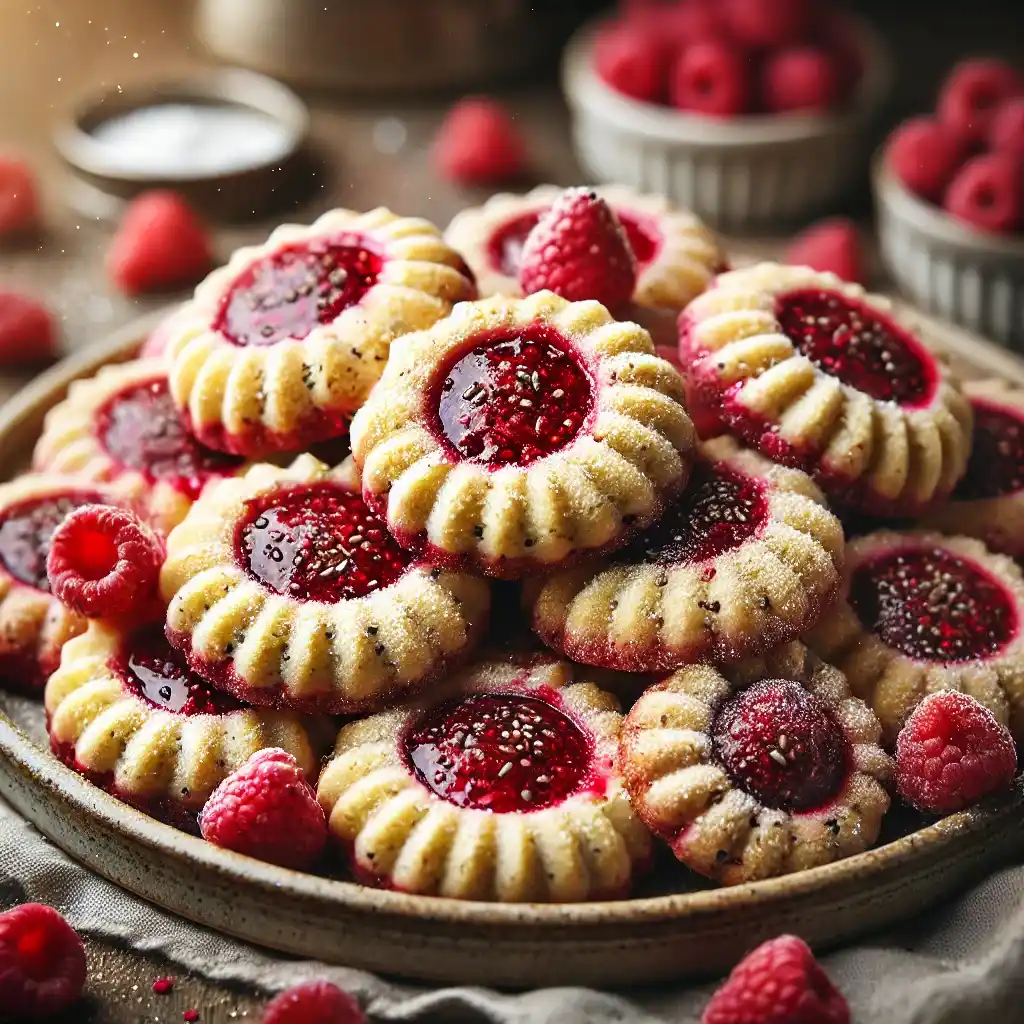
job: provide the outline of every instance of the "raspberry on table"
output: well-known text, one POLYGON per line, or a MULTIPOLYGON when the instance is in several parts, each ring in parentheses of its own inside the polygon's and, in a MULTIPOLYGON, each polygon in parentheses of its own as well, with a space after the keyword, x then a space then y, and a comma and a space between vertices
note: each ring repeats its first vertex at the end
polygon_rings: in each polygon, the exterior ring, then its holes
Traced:
POLYGON ((777 50, 766 58, 761 71, 761 98, 765 110, 776 113, 799 112, 825 113, 834 107, 840 98, 841 84, 839 67, 832 55, 822 48, 809 45, 777 50))
POLYGON ((301 870, 311 869, 323 851, 327 837, 326 820, 313 788, 306 779, 293 756, 280 748, 268 748, 255 754, 240 768, 226 778, 214 791, 201 812, 199 823, 203 838, 214 845, 285 867, 301 870))
POLYGON ((693 44, 685 49, 675 64, 670 77, 670 97, 673 105, 682 110, 714 117, 728 118, 743 114, 749 109, 751 97, 750 64, 746 55, 730 43, 713 39, 693 44))
POLYGON ((866 284, 866 270, 860 233, 853 221, 844 217, 831 217, 813 224, 795 237, 785 252, 784 263, 797 266, 808 266, 818 271, 834 273, 843 280, 861 284, 866 284))
POLYGON ((597 300, 613 311, 628 304, 635 288, 637 271, 636 259, 621 223, 604 199, 589 188, 566 189, 529 233, 523 247, 518 279, 525 295, 547 289, 571 301, 597 300))
POLYGON ((0 156, 0 239, 22 234, 37 226, 40 218, 36 183, 34 173, 25 161, 9 156, 0 156))
POLYGON ((739 963, 708 1004, 701 1018, 701 1024, 850 1024, 850 1014, 847 1002, 830 980, 804 941, 793 935, 784 935, 762 944, 739 963))
POLYGON ((213 264, 212 245, 204 227, 195 213, 180 194, 171 190, 153 190, 142 193, 129 204, 107 255, 107 270, 112 282, 128 295, 171 290, 195 283, 207 273, 213 264))
POLYGON ((157 583, 164 556, 164 544, 149 526, 131 511, 107 505, 84 505, 70 512, 53 534, 47 561, 47 573, 52 593, 70 609, 88 618, 109 618, 132 614, 137 618, 151 609, 156 598, 157 583))
POLYGON ((14 1021, 40 1020, 67 1009, 80 998, 86 980, 86 957, 81 939, 59 913, 51 907, 29 902, 0 915, 0 1011, 14 1021))
POLYGON ((1021 92, 1022 84, 1021 77, 1013 67, 1001 60, 983 58, 963 61, 956 65, 947 78, 940 92, 937 105, 938 116, 941 122, 963 139, 972 144, 980 144, 985 140, 998 106, 1021 92))
POLYGON ((609 25, 597 35, 594 45, 594 65, 599 76, 616 91, 639 101, 653 104, 662 103, 666 95, 671 52, 665 38, 658 33, 653 23, 641 25, 626 22, 609 25))
POLYGON ((1016 773, 1017 761, 1015 745, 1009 730, 997 721, 991 712, 970 695, 953 689, 930 694, 912 711, 898 737, 896 747, 896 775, 899 792, 906 801, 917 809, 937 814, 950 814, 972 805, 984 797, 1010 786, 1016 773))
POLYGON ((366 1018, 355 999, 331 983, 324 981, 314 981, 298 985, 280 994, 269 1003, 264 1012, 261 1024, 365 1024, 366 1018))
POLYGON ((52 314, 42 303, 30 297, 14 292, 0 291, 0 365, 20 365, 49 360, 57 355, 57 328, 52 314))
POLYGON ((895 129, 886 141, 886 158, 892 171, 911 192, 931 202, 940 202, 947 186, 966 155, 966 148, 962 139, 945 125, 933 117, 922 116, 909 119, 895 129))
POLYGON ((522 173, 527 162, 525 146, 507 110, 498 101, 485 97, 469 97, 459 101, 451 108, 435 139, 433 155, 436 166, 443 176, 457 183, 468 185, 488 185, 508 181, 522 173))
POLYGON ((1007 153, 988 153, 971 158, 955 175, 945 194, 944 207, 952 216, 982 231, 1007 234, 1016 231, 1024 222, 1024 190, 1021 186, 1022 172, 1018 160, 1007 153))

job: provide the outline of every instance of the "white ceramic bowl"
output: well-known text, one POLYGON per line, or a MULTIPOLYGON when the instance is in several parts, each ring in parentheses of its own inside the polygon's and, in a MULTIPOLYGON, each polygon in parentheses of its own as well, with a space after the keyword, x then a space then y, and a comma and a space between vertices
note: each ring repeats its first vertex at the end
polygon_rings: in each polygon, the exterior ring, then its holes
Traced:
POLYGON ((824 211, 866 170, 872 120, 888 95, 892 68, 884 45, 872 30, 859 20, 855 24, 866 67, 848 108, 828 115, 799 114, 715 119, 639 102, 612 90, 597 74, 592 58, 594 38, 602 22, 588 24, 573 37, 563 57, 562 86, 573 114, 574 138, 579 161, 596 180, 624 182, 642 191, 662 193, 722 229, 733 231, 784 224, 824 211))
POLYGON ((879 153, 872 169, 881 256, 887 270, 898 286, 917 306, 1018 351, 1024 351, 1024 236, 1006 237, 980 232, 951 218, 942 210, 916 197, 895 177, 879 153))

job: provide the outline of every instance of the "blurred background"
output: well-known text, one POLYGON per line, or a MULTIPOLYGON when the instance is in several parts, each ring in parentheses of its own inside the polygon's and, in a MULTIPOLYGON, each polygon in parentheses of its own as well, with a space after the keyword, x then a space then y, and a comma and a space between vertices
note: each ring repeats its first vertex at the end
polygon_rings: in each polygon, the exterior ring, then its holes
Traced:
MULTIPOLYGON (((432 156, 436 134, 453 101, 469 92, 490 94, 503 101, 528 152, 528 169, 511 187, 546 181, 569 184, 594 178, 579 166, 559 74, 559 54, 575 28, 608 6, 583 0, 549 0, 542 4, 506 0, 142 0, 0 0, 0 155, 22 159, 36 178, 42 214, 31 232, 0 241, 0 290, 23 292, 44 302, 55 313, 61 351, 71 350, 169 300, 166 294, 128 295, 110 280, 103 263, 123 208, 119 196, 161 180, 159 146, 148 151, 149 165, 129 180, 98 174, 87 136, 108 113, 168 97, 168 83, 192 84, 256 104, 279 120, 286 138, 301 137, 299 152, 285 161, 272 156, 255 180, 226 176, 209 187, 197 204, 220 257, 284 219, 307 220, 334 204, 362 208, 384 204, 402 213, 423 214, 443 227, 458 209, 479 202, 494 189, 454 182, 432 156), (294 87, 301 102, 247 84, 200 77, 209 68, 245 65, 294 87)), ((954 62, 967 55, 998 55, 1021 65, 1024 51, 1021 4, 997 0, 946 2, 861 0, 844 5, 870 23, 892 56, 893 82, 871 127, 873 143, 906 114, 932 109, 942 77, 954 62)), ((866 167, 836 206, 870 225, 871 205, 866 167)), ((800 225, 730 225, 728 233, 755 247, 800 225)), ((229 150, 246 141, 224 134, 229 150)), ((12 375, 7 390, 25 376, 12 375)))

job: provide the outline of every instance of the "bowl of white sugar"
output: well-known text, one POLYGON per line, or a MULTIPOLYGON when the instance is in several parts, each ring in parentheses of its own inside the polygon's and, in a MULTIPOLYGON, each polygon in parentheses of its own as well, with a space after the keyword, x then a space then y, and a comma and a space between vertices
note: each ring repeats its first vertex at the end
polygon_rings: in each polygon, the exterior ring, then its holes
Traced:
POLYGON ((190 78, 104 92, 85 100, 57 130, 54 143, 79 180, 71 195, 78 205, 90 205, 90 212, 115 214, 121 202, 149 188, 174 188, 183 194, 202 214, 221 220, 245 220, 287 205, 301 186, 302 156, 309 123, 307 107, 291 90, 269 77, 239 69, 221 69, 197 73, 190 78))

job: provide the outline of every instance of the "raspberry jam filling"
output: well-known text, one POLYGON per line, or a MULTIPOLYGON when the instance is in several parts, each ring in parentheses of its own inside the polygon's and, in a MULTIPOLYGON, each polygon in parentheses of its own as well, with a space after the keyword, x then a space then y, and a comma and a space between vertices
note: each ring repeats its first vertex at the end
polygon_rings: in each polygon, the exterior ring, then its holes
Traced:
POLYGON ((436 401, 440 432, 462 459, 494 468, 512 464, 527 465, 565 447, 576 437, 594 405, 591 379, 557 332, 538 325, 514 333, 502 331, 486 338, 454 363, 443 378, 436 401))
POLYGON ((685 493, 657 524, 630 544, 621 557, 621 561, 652 563, 666 566, 700 562, 736 549, 759 532, 767 519, 768 505, 761 483, 752 478, 724 467, 699 463, 685 493))
POLYGON ((187 431, 173 404, 166 378, 159 378, 150 382, 131 387, 113 396, 96 414, 96 429, 100 442, 108 454, 123 467, 141 472, 151 481, 166 480, 194 500, 211 477, 230 474, 242 463, 242 459, 203 448, 187 431))
POLYGON ((285 247, 256 261, 238 277, 223 300, 213 327, 237 346, 268 346, 288 338, 301 340, 319 325, 332 322, 345 309, 359 302, 376 283, 385 261, 368 240, 357 234, 344 233, 329 239, 318 239, 285 247))
POLYGON ((49 593, 46 566, 52 535, 69 512, 83 505, 103 502, 103 498, 95 492, 74 492, 59 496, 25 501, 9 508, 0 515, 0 560, 8 573, 20 582, 49 593))
POLYGON ((408 765, 430 790, 455 806, 504 813, 526 812, 554 805, 581 789, 588 780, 592 756, 592 741, 573 721, 546 700, 530 695, 504 693, 469 695, 444 704, 429 712, 404 737, 404 752, 408 765))
MULTIPOLYGON (((488 257, 493 268, 510 277, 517 277, 520 269, 522 252, 526 239, 541 217, 541 212, 531 212, 508 221, 493 234, 488 244, 488 257)), ((660 244, 660 234, 652 219, 644 217, 638 218, 617 208, 614 212, 622 225, 640 270, 654 259, 660 244)))
POLYGON ((998 581, 973 564, 939 548, 926 549, 904 549, 886 553, 858 567, 851 576, 849 602, 863 625, 882 639, 886 644, 917 660, 943 662, 964 662, 988 657, 999 651, 1017 632, 1016 614, 1009 595, 998 581))
POLYGON ((1019 416, 996 407, 973 402, 974 426, 972 449, 966 473, 955 489, 954 498, 962 500, 978 500, 999 497, 1024 489, 1024 424, 1019 416))
POLYGON ((806 811, 826 804, 838 794, 847 776, 848 740, 825 703, 798 683, 788 680, 765 680, 748 687, 727 700, 717 712, 711 730, 714 749, 718 759, 735 783, 768 807, 791 811, 806 811))
POLYGON ((141 698, 155 708, 186 716, 205 714, 226 714, 239 709, 243 706, 229 696, 210 689, 206 683, 189 671, 182 656, 169 645, 159 627, 149 627, 130 636, 113 662, 112 668, 123 681, 126 690, 141 698))
POLYGON ((780 295, 777 299, 776 314, 783 331, 797 349, 824 372, 876 399, 910 405, 926 402, 933 391, 934 375, 917 340, 889 318, 837 292, 817 289, 804 289, 780 295))
POLYGON ((360 597, 393 584, 411 564, 411 558, 389 535, 380 519, 366 507, 360 495, 327 482, 274 492, 249 502, 247 514, 236 532, 236 557, 252 578, 274 592, 291 598, 331 603, 360 597))

